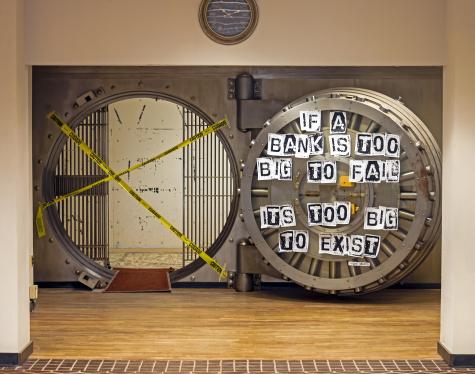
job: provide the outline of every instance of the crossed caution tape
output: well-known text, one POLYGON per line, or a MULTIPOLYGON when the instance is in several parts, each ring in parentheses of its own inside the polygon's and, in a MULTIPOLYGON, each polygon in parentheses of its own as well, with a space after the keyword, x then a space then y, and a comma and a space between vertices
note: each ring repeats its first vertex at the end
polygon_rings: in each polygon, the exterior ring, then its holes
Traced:
POLYGON ((101 184, 114 180, 130 195, 142 206, 161 222, 163 226, 172 232, 187 246, 218 273, 220 278, 226 278, 228 274, 224 266, 222 266, 175 227, 146 201, 135 192, 121 177, 121 176, 162 158, 169 154, 190 144, 228 125, 227 119, 224 119, 209 126, 205 129, 171 148, 145 161, 132 166, 117 173, 112 170, 101 157, 94 152, 74 131, 71 127, 58 116, 55 112, 48 113, 48 118, 54 121, 63 133, 69 138, 95 163, 105 172, 108 176, 72 192, 56 198, 48 203, 40 203, 37 211, 36 220, 37 233, 40 238, 46 235, 45 227, 43 217, 44 210, 66 199, 80 194, 101 184))

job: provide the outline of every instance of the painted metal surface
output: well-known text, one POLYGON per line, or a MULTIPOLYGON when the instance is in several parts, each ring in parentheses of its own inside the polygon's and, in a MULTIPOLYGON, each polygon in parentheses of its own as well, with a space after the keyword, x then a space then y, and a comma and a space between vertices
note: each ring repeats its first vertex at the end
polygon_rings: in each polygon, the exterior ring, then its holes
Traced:
MULTIPOLYGON (((216 259, 225 264, 230 271, 237 271, 236 248, 240 242, 247 240, 251 233, 243 221, 244 213, 239 211, 239 190, 244 198, 250 191, 249 182, 244 190, 240 185, 248 178, 245 172, 242 183, 239 169, 241 165, 247 170, 250 164, 246 160, 255 152, 250 140, 256 138, 264 123, 280 109, 304 94, 331 87, 358 86, 381 92, 394 98, 400 96, 427 125, 437 140, 441 139, 441 112, 442 92, 441 68, 339 68, 277 67, 37 67, 33 72, 33 152, 34 204, 54 197, 54 192, 48 185, 53 180, 59 155, 64 146, 65 139, 57 134, 54 127, 45 117, 46 113, 54 109, 64 116, 73 126, 78 126, 86 115, 117 101, 136 97, 160 98, 189 108, 208 124, 227 115, 232 127, 219 132, 219 137, 230 160, 230 174, 235 176, 229 216, 210 250, 216 259), (243 73, 252 75, 259 83, 259 95, 238 99, 230 94, 229 82, 243 73)), ((71 245, 54 208, 49 208, 46 221, 48 237, 41 240, 35 238, 35 280, 45 282, 75 281, 84 272, 100 281, 98 286, 104 286, 114 273, 86 256, 71 245)), ((172 274, 172 279, 190 282, 215 282, 218 278, 198 260, 187 267, 172 274)), ((439 242, 434 238, 436 250, 422 270, 417 272, 418 279, 438 282, 439 242)), ((400 197, 412 203, 418 201, 412 191, 400 191, 400 197)), ((418 261, 411 261, 406 267, 412 269, 418 261)), ((270 281, 276 279, 264 274, 262 279, 270 281)), ((412 180, 410 173, 401 178, 412 180)), ((383 272, 383 267, 377 264, 378 271, 383 272)), ((261 261, 263 256, 259 254, 255 259, 261 261)), ((266 268, 265 264, 255 268, 266 268)), ((300 284, 310 286, 297 279, 300 284)))
MULTIPOLYGON (((358 88, 337 88, 312 93, 289 104, 267 122, 264 128, 253 142, 243 171, 241 201, 244 220, 250 234, 250 240, 273 267, 281 273, 283 278, 292 280, 312 290, 327 293, 349 294, 371 292, 391 285, 410 273, 430 252, 440 233, 441 211, 441 153, 436 141, 422 121, 400 102, 377 92, 358 88), (401 139, 401 173, 403 177, 400 183, 357 184, 352 188, 341 187, 337 184, 325 185, 307 183, 306 159, 293 159, 294 182, 270 181, 258 181, 255 173, 256 158, 267 155, 266 147, 269 133, 292 133, 299 132, 298 120, 300 111, 321 110, 323 114, 333 110, 346 112, 350 123, 348 132, 354 140, 356 132, 379 132, 399 135, 401 139), (325 233, 364 234, 362 218, 365 207, 382 206, 398 207, 400 219, 398 231, 381 231, 377 233, 382 236, 382 249, 376 259, 369 259, 370 267, 353 267, 349 262, 355 260, 348 256, 336 257, 318 253, 318 236, 325 233), (261 229, 255 212, 263 205, 280 205, 293 202, 297 220, 297 230, 309 230, 311 243, 308 253, 277 253, 279 229, 261 229), (349 224, 333 228, 317 226, 309 227, 307 221, 306 203, 315 200, 315 195, 325 202, 330 200, 347 201, 357 204, 361 208, 349 224)), ((339 175, 348 175, 348 159, 331 157, 336 160, 339 175)), ((324 117, 322 124, 323 133, 328 137, 330 119, 324 117)), ((313 159, 329 159, 329 154, 310 158, 313 159)))

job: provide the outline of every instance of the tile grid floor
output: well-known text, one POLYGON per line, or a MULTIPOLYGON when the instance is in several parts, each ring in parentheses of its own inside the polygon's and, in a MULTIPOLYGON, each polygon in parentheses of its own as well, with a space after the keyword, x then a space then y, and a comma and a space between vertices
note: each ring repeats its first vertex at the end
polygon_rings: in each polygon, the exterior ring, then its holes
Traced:
POLYGON ((157 361, 123 360, 91 360, 33 359, 20 366, 0 367, 0 373, 33 373, 37 372, 46 373, 152 373, 221 373, 225 374, 238 373, 358 373, 366 374, 393 373, 421 373, 425 374, 432 373, 453 373, 464 372, 475 373, 475 368, 460 368, 454 369, 450 367, 442 360, 196 360, 161 360, 157 361))

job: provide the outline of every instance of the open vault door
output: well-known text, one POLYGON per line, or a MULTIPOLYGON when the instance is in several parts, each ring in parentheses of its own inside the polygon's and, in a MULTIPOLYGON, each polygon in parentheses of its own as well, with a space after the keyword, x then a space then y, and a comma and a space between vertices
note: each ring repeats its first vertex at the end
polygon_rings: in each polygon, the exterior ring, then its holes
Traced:
MULTIPOLYGON (((35 204, 61 196, 106 177, 104 173, 69 140, 59 134, 45 118, 45 107, 53 109, 66 119, 80 137, 115 170, 122 170, 164 151, 191 137, 219 119, 225 118, 225 113, 215 110, 215 98, 203 97, 202 104, 196 99, 199 92, 211 89, 216 83, 205 78, 196 80, 193 88, 185 87, 186 78, 166 75, 160 81, 150 80, 147 91, 142 80, 130 81, 119 73, 111 83, 106 79, 76 82, 78 95, 73 102, 65 100, 54 85, 64 83, 63 76, 51 81, 39 73, 35 77, 35 86, 39 93, 47 85, 50 96, 35 95, 35 127, 39 141, 35 143, 35 152, 38 166, 35 170, 36 191, 35 204), (207 106, 209 115, 202 109, 207 106), (83 91, 86 84, 90 90, 83 91)), ((92 288, 104 287, 114 275, 113 268, 126 267, 151 268, 174 268, 170 278, 175 281, 191 275, 204 265, 198 256, 180 241, 114 183, 101 185, 50 207, 45 213, 48 237, 35 240, 36 267, 35 280, 39 282, 79 281, 92 288)), ((238 172, 234 154, 227 138, 235 139, 229 127, 226 134, 221 131, 210 134, 150 165, 123 176, 137 193, 152 204, 159 212, 198 246, 212 256, 218 252, 233 228, 237 211, 238 172)))
MULTIPOLYGON (((187 213, 177 222, 196 242, 230 270, 232 277, 230 281, 242 289, 252 288, 252 281, 262 276, 264 280, 292 280, 310 289, 333 293, 354 293, 376 290, 400 280, 421 263, 435 243, 435 254, 429 258, 418 276, 431 282, 437 282, 440 250, 437 238, 439 200, 437 188, 439 169, 436 143, 431 136, 441 141, 441 71, 437 68, 343 68, 213 67, 132 67, 122 68, 46 67, 33 69, 33 115, 34 205, 100 177, 101 173, 79 156, 72 161, 74 152, 45 115, 54 109, 111 162, 111 120, 118 116, 111 108, 112 103, 136 99, 165 101, 181 108, 180 137, 186 138, 205 126, 227 116, 231 125, 207 143, 197 143, 181 154, 181 184, 183 188, 179 210, 187 213), (255 213, 260 205, 278 202, 281 195, 306 194, 305 190, 281 189, 278 183, 264 187, 254 179, 256 158, 263 155, 267 133, 293 131, 301 102, 313 104, 317 92, 331 87, 362 87, 376 91, 375 98, 366 99, 364 93, 328 91, 329 101, 344 101, 349 107, 362 105, 362 113, 346 109, 349 118, 359 125, 351 131, 383 132, 387 129, 380 119, 394 112, 406 113, 403 104, 378 93, 402 99, 424 122, 424 127, 410 114, 406 114, 419 124, 403 129, 412 143, 401 160, 406 174, 414 167, 416 175, 406 175, 394 191, 359 191, 367 196, 384 196, 403 206, 401 232, 390 235, 404 243, 412 257, 403 256, 396 243, 385 243, 386 258, 374 260, 369 275, 350 274, 342 264, 306 255, 278 255, 273 250, 274 233, 262 233, 255 213), (383 114, 371 125, 370 106, 375 105, 383 114), (419 181, 428 181, 427 196, 420 196, 419 181), (368 278, 363 288, 351 278, 368 278), (418 175, 420 165, 424 165, 427 175, 418 175), (425 214, 421 217, 418 208, 423 206, 425 214), (320 274, 324 284, 314 281, 320 274), (70 154, 70 160, 65 163, 65 152, 70 154), (418 245, 422 251, 412 251, 418 245)), ((111 240, 111 188, 97 189, 65 206, 49 208, 46 215, 47 238, 35 239, 35 281, 40 282, 67 282, 80 280, 92 287, 104 287, 115 273, 108 267, 116 240, 111 240), (89 221, 74 219, 70 213, 77 208, 89 221), (79 230, 86 234, 87 240, 80 239, 79 230)), ((192 253, 180 248, 182 267, 172 273, 172 281, 201 282, 217 282, 216 274, 192 253)), ((135 183, 136 192, 159 186, 145 186, 135 183)))

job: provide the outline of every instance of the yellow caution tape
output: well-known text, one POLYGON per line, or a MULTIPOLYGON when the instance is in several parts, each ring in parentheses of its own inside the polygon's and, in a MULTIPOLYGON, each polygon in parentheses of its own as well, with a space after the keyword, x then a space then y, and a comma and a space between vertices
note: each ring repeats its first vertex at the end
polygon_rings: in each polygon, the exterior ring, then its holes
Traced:
MULTIPOLYGON (((116 176, 122 176, 132 171, 147 165, 164 157, 169 154, 190 144, 222 128, 228 125, 227 119, 224 119, 211 125, 189 138, 169 149, 143 162, 134 165, 117 173, 116 176)), ((109 176, 64 195, 56 198, 49 202, 40 204, 37 215, 37 224, 39 219, 42 219, 42 214, 39 214, 47 208, 71 197, 81 194, 103 183, 109 182, 114 179, 113 176, 109 176)))
POLYGON ((65 135, 69 138, 94 162, 109 176, 93 183, 80 189, 58 198, 48 203, 40 204, 37 213, 36 220, 36 224, 39 237, 46 235, 43 219, 43 212, 46 207, 53 205, 66 198, 79 194, 100 184, 109 181, 114 180, 140 204, 154 216, 168 229, 176 235, 179 239, 217 272, 223 278, 227 277, 227 270, 211 257, 203 250, 196 245, 153 208, 149 203, 142 198, 124 181, 119 177, 122 175, 146 165, 211 133, 227 125, 227 120, 223 119, 166 151, 150 159, 124 170, 119 173, 115 173, 100 156, 95 153, 54 111, 48 115, 48 118, 54 121, 65 135))

